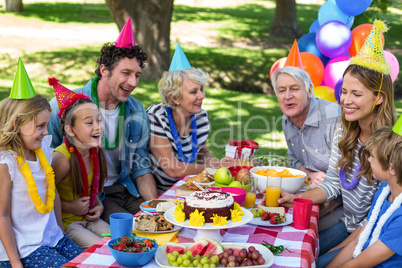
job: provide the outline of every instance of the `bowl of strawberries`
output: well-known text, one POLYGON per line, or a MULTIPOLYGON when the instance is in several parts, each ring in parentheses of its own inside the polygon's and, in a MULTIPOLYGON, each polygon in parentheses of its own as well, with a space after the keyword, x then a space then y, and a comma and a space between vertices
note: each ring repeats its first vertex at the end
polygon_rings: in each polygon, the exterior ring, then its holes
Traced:
POLYGON ((135 267, 142 266, 148 263, 152 259, 156 252, 158 245, 155 240, 143 237, 131 236, 124 236, 117 239, 113 239, 108 242, 108 246, 112 255, 116 260, 120 264, 127 267, 135 267))

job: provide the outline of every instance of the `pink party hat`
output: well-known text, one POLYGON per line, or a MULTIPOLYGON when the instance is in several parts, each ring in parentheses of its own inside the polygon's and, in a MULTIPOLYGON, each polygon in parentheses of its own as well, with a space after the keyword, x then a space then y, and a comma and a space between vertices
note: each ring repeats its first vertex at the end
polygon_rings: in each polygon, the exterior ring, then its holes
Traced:
POLYGON ((65 111, 72 105, 76 102, 81 99, 87 99, 91 100, 89 97, 81 93, 76 93, 72 91, 60 84, 58 80, 54 77, 48 79, 48 81, 49 85, 53 86, 55 93, 57 101, 59 107, 59 111, 58 116, 60 120, 65 115, 65 111))
POLYGON ((135 44, 133 32, 132 28, 131 19, 129 16, 119 36, 116 41, 115 46, 118 47, 124 47, 130 49, 131 47, 132 46, 130 45, 135 46, 135 44))

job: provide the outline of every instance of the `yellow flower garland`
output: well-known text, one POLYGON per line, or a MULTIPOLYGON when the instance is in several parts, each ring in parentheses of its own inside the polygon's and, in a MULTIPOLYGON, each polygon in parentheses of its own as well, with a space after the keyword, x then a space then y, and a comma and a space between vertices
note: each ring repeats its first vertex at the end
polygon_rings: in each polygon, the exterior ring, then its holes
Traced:
POLYGON ((53 210, 55 197, 55 180, 54 173, 52 168, 41 148, 39 148, 33 152, 35 152, 39 160, 40 165, 45 169, 46 173, 47 187, 48 187, 46 197, 46 206, 42 201, 40 196, 38 193, 38 189, 30 168, 25 158, 19 155, 17 159, 19 165, 21 168, 21 172, 27 181, 28 189, 31 198, 34 203, 37 210, 42 214, 51 212, 53 210))

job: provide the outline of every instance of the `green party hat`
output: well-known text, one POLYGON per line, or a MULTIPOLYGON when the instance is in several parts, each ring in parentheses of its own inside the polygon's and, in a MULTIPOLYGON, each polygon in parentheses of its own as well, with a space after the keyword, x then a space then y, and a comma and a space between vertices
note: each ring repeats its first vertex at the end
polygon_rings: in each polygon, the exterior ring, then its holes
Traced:
POLYGON ((32 84, 28 75, 21 59, 19 57, 17 71, 15 75, 12 88, 10 94, 10 98, 13 99, 28 99, 34 97, 36 94, 32 84))
POLYGON ((394 132, 399 135, 402 136, 402 115, 401 115, 395 124, 392 129, 393 131, 394 132))

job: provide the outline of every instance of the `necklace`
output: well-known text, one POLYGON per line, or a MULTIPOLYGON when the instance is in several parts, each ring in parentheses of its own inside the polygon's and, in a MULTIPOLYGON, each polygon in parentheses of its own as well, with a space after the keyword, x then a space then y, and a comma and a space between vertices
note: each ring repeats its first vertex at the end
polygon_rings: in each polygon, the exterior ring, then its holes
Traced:
MULTIPOLYGON (((119 119, 125 116, 125 103, 120 101, 119 106, 119 110, 118 121, 116 139, 112 145, 110 145, 108 140, 106 137, 104 132, 103 131, 102 138, 102 143, 103 143, 106 150, 113 150, 117 148, 119 146, 120 142, 121 135, 120 134, 121 123, 125 120, 121 120, 119 119)), ((99 109, 99 101, 97 91, 98 80, 99 81, 98 77, 96 77, 92 79, 91 86, 91 92, 92 98, 94 102, 98 107, 99 109)))
POLYGON ((52 211, 54 206, 55 194, 55 182, 54 173, 46 157, 41 148, 34 151, 39 160, 40 165, 43 167, 46 173, 47 192, 46 195, 46 206, 39 195, 37 186, 32 174, 31 170, 26 159, 22 156, 18 156, 17 161, 21 169, 22 174, 25 178, 27 182, 28 190, 30 196, 35 205, 36 209, 42 214, 48 213, 52 211))
POLYGON ((166 107, 165 109, 167 114, 168 119, 172 135, 175 142, 178 153, 178 157, 181 162, 191 163, 195 161, 196 158, 198 153, 197 148, 197 127, 196 122, 195 115, 191 115, 190 119, 191 121, 191 134, 192 154, 190 158, 191 159, 188 159, 184 156, 183 151, 182 145, 179 138, 175 123, 173 117, 171 108, 166 107))
MULTIPOLYGON (((371 215, 369 222, 361 234, 359 238, 358 244, 357 244, 353 253, 353 257, 355 258, 361 253, 362 249, 370 234, 372 230, 374 225, 377 221, 379 214, 381 208, 385 200, 390 192, 389 186, 387 184, 383 189, 379 197, 378 198, 371 215)), ((396 197, 394 201, 391 205, 381 217, 378 222, 376 227, 373 232, 370 242, 369 246, 378 240, 382 227, 395 210, 399 208, 402 203, 402 193, 396 197)))
MULTIPOLYGON (((86 171, 86 167, 81 154, 77 149, 73 150, 76 156, 79 163, 80 169, 81 178, 83 186, 83 190, 81 194, 81 198, 82 197, 90 195, 89 209, 93 209, 99 189, 100 171, 98 152, 98 150, 96 147, 92 147, 88 150, 90 150, 90 155, 92 160, 93 170, 93 175, 92 184, 90 192, 89 191, 88 175, 86 171)), ((66 138, 63 139, 68 149, 70 146, 66 138)))
POLYGON ((346 173, 342 166, 339 171, 339 175, 341 183, 344 188, 348 190, 351 190, 355 188, 360 180, 360 177, 356 177, 359 172, 361 167, 359 162, 358 164, 352 178, 351 183, 348 183, 346 179, 346 173))

